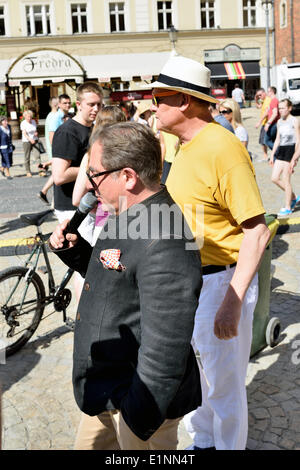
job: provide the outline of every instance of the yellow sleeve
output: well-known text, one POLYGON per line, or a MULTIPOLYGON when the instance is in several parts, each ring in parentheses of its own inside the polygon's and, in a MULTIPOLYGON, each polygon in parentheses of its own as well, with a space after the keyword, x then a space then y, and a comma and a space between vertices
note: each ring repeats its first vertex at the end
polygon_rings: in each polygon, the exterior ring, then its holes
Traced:
POLYGON ((260 194, 254 174, 249 164, 247 162, 243 163, 239 163, 226 172, 221 179, 218 187, 214 195, 221 207, 228 210, 235 221, 240 225, 245 221, 251 218, 265 213, 260 194))

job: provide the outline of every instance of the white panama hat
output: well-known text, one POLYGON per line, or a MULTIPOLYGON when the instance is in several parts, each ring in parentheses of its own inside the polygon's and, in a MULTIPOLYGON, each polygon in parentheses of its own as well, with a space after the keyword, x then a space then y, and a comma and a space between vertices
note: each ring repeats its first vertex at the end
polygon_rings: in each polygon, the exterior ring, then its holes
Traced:
POLYGON ((156 82, 151 83, 151 88, 161 88, 173 90, 191 95, 197 98, 214 103, 218 103, 218 100, 210 95, 210 70, 202 64, 194 60, 181 56, 173 56, 165 64, 156 82))

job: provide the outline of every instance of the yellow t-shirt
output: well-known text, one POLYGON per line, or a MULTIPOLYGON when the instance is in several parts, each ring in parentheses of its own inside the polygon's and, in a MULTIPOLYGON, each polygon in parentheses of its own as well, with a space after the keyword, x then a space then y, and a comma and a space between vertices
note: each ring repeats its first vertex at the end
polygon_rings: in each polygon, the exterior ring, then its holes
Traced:
POLYGON ((247 151, 236 136, 229 132, 216 122, 212 122, 207 125, 189 142, 181 146, 171 168, 166 184, 171 195, 183 212, 197 242, 201 255, 203 265, 227 265, 237 261, 238 255, 243 234, 240 224, 248 219, 265 213, 255 178, 255 172, 247 151))
MULTIPOLYGON (((271 99, 271 98, 267 96, 266 97, 263 102, 261 109, 261 115, 262 117, 270 105, 271 99)), ((261 126, 262 125, 263 127, 266 123, 268 119, 268 117, 266 117, 262 122, 261 126)))
POLYGON ((163 137, 166 150, 164 160, 170 163, 173 163, 174 158, 177 152, 177 145, 179 140, 178 137, 172 134, 165 132, 161 131, 163 137))

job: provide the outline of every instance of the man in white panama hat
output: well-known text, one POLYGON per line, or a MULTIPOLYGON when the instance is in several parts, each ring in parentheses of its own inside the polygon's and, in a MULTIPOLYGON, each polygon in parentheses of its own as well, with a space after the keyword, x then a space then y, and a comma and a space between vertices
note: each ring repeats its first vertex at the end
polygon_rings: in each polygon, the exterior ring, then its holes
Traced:
POLYGON ((168 189, 176 203, 183 209, 187 206, 191 208, 190 216, 184 211, 199 246, 203 267, 203 285, 195 318, 193 345, 200 355, 200 369, 203 398, 202 405, 185 416, 185 424, 194 441, 193 449, 245 449, 247 439, 248 419, 245 379, 251 346, 253 314, 258 294, 257 271, 270 235, 264 219, 264 209, 255 179, 254 170, 247 152, 236 137, 213 120, 209 111, 209 104, 218 101, 210 95, 210 70, 196 61, 177 55, 166 63, 153 87, 153 101, 152 110, 156 113, 157 129, 177 135, 182 145, 174 161, 166 183, 168 189))

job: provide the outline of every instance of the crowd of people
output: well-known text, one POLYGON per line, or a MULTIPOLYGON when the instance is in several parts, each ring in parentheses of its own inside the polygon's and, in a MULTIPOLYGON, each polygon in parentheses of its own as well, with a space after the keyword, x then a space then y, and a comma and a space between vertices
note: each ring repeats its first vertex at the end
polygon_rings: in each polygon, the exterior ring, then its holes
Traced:
MULTIPOLYGON (((83 283, 75 326, 73 380, 75 399, 83 413, 75 443, 75 449, 176 449, 179 420, 184 416, 186 427, 194 441, 192 449, 245 449, 247 437, 247 405, 245 381, 251 343, 253 313, 258 293, 257 270, 270 234, 264 219, 264 212, 245 138, 238 103, 230 101, 220 104, 209 93, 210 85, 208 68, 184 57, 174 57, 168 61, 153 88, 153 103, 136 117, 136 110, 130 109, 129 120, 107 125, 97 125, 91 133, 88 153, 83 156, 85 171, 77 164, 66 180, 60 177, 59 167, 68 168, 68 162, 75 162, 69 138, 68 146, 54 145, 60 130, 67 137, 67 122, 54 135, 52 150, 52 170, 55 185, 63 187, 78 178, 72 203, 77 203, 84 191, 94 191, 107 221, 94 241, 84 233, 67 233, 68 219, 59 224, 50 239, 50 246, 61 259, 81 275, 83 283), (178 217, 159 218, 155 240, 152 235, 153 211, 157 206, 161 212, 167 205, 178 217), (162 167, 169 133, 174 137, 168 147, 173 150, 165 172, 166 186, 161 186, 162 167), (210 111, 216 105, 227 113, 219 113, 233 129, 231 133, 216 122, 210 111), (147 236, 130 236, 133 227, 147 227, 147 236), (197 221, 199 205, 203 212, 203 222, 197 221), (189 213, 183 212, 185 204, 193 208, 189 213), (195 359, 196 350, 200 355, 200 364, 195 359), (186 250, 186 244, 193 241, 192 248, 186 250), (66 238, 70 249, 63 249, 66 238), (188 228, 197 227, 191 234, 188 228)), ((82 115, 84 110, 100 114, 101 95, 93 89, 78 90, 78 113, 82 115)))
MULTIPOLYGON (((53 186, 54 197, 53 206, 59 223, 49 239, 49 247, 63 262, 76 271, 75 288, 78 303, 74 336, 73 375, 74 396, 82 414, 74 449, 121 450, 176 450, 179 421, 183 418, 186 428, 193 440, 191 450, 243 450, 247 446, 248 414, 245 382, 251 346, 253 314, 258 296, 258 269, 270 236, 251 157, 248 151, 249 136, 241 118, 245 100, 242 89, 235 87, 231 98, 219 101, 210 94, 210 71, 202 64, 182 56, 173 56, 164 66, 156 82, 152 83, 152 101, 122 106, 103 105, 102 87, 92 82, 83 83, 77 90, 75 116, 69 117, 70 99, 67 94, 51 99, 45 130, 48 161, 39 169, 51 168, 52 174, 38 196, 48 204, 47 191, 53 186), (88 192, 95 194, 97 203, 75 233, 68 233, 68 225, 81 199, 88 192)), ((289 215, 300 199, 293 191, 290 180, 300 155, 298 119, 291 115, 291 103, 287 100, 277 101, 275 87, 270 87, 267 93, 262 89, 257 90, 256 103, 262 112, 257 126, 264 155, 272 167, 272 181, 285 191, 285 205, 279 215, 289 215)), ((30 155, 35 152, 38 134, 29 109, 21 125, 27 178, 31 176, 30 155)), ((0 120, 2 168, 8 178, 12 159, 12 142, 7 117, 0 120)))

